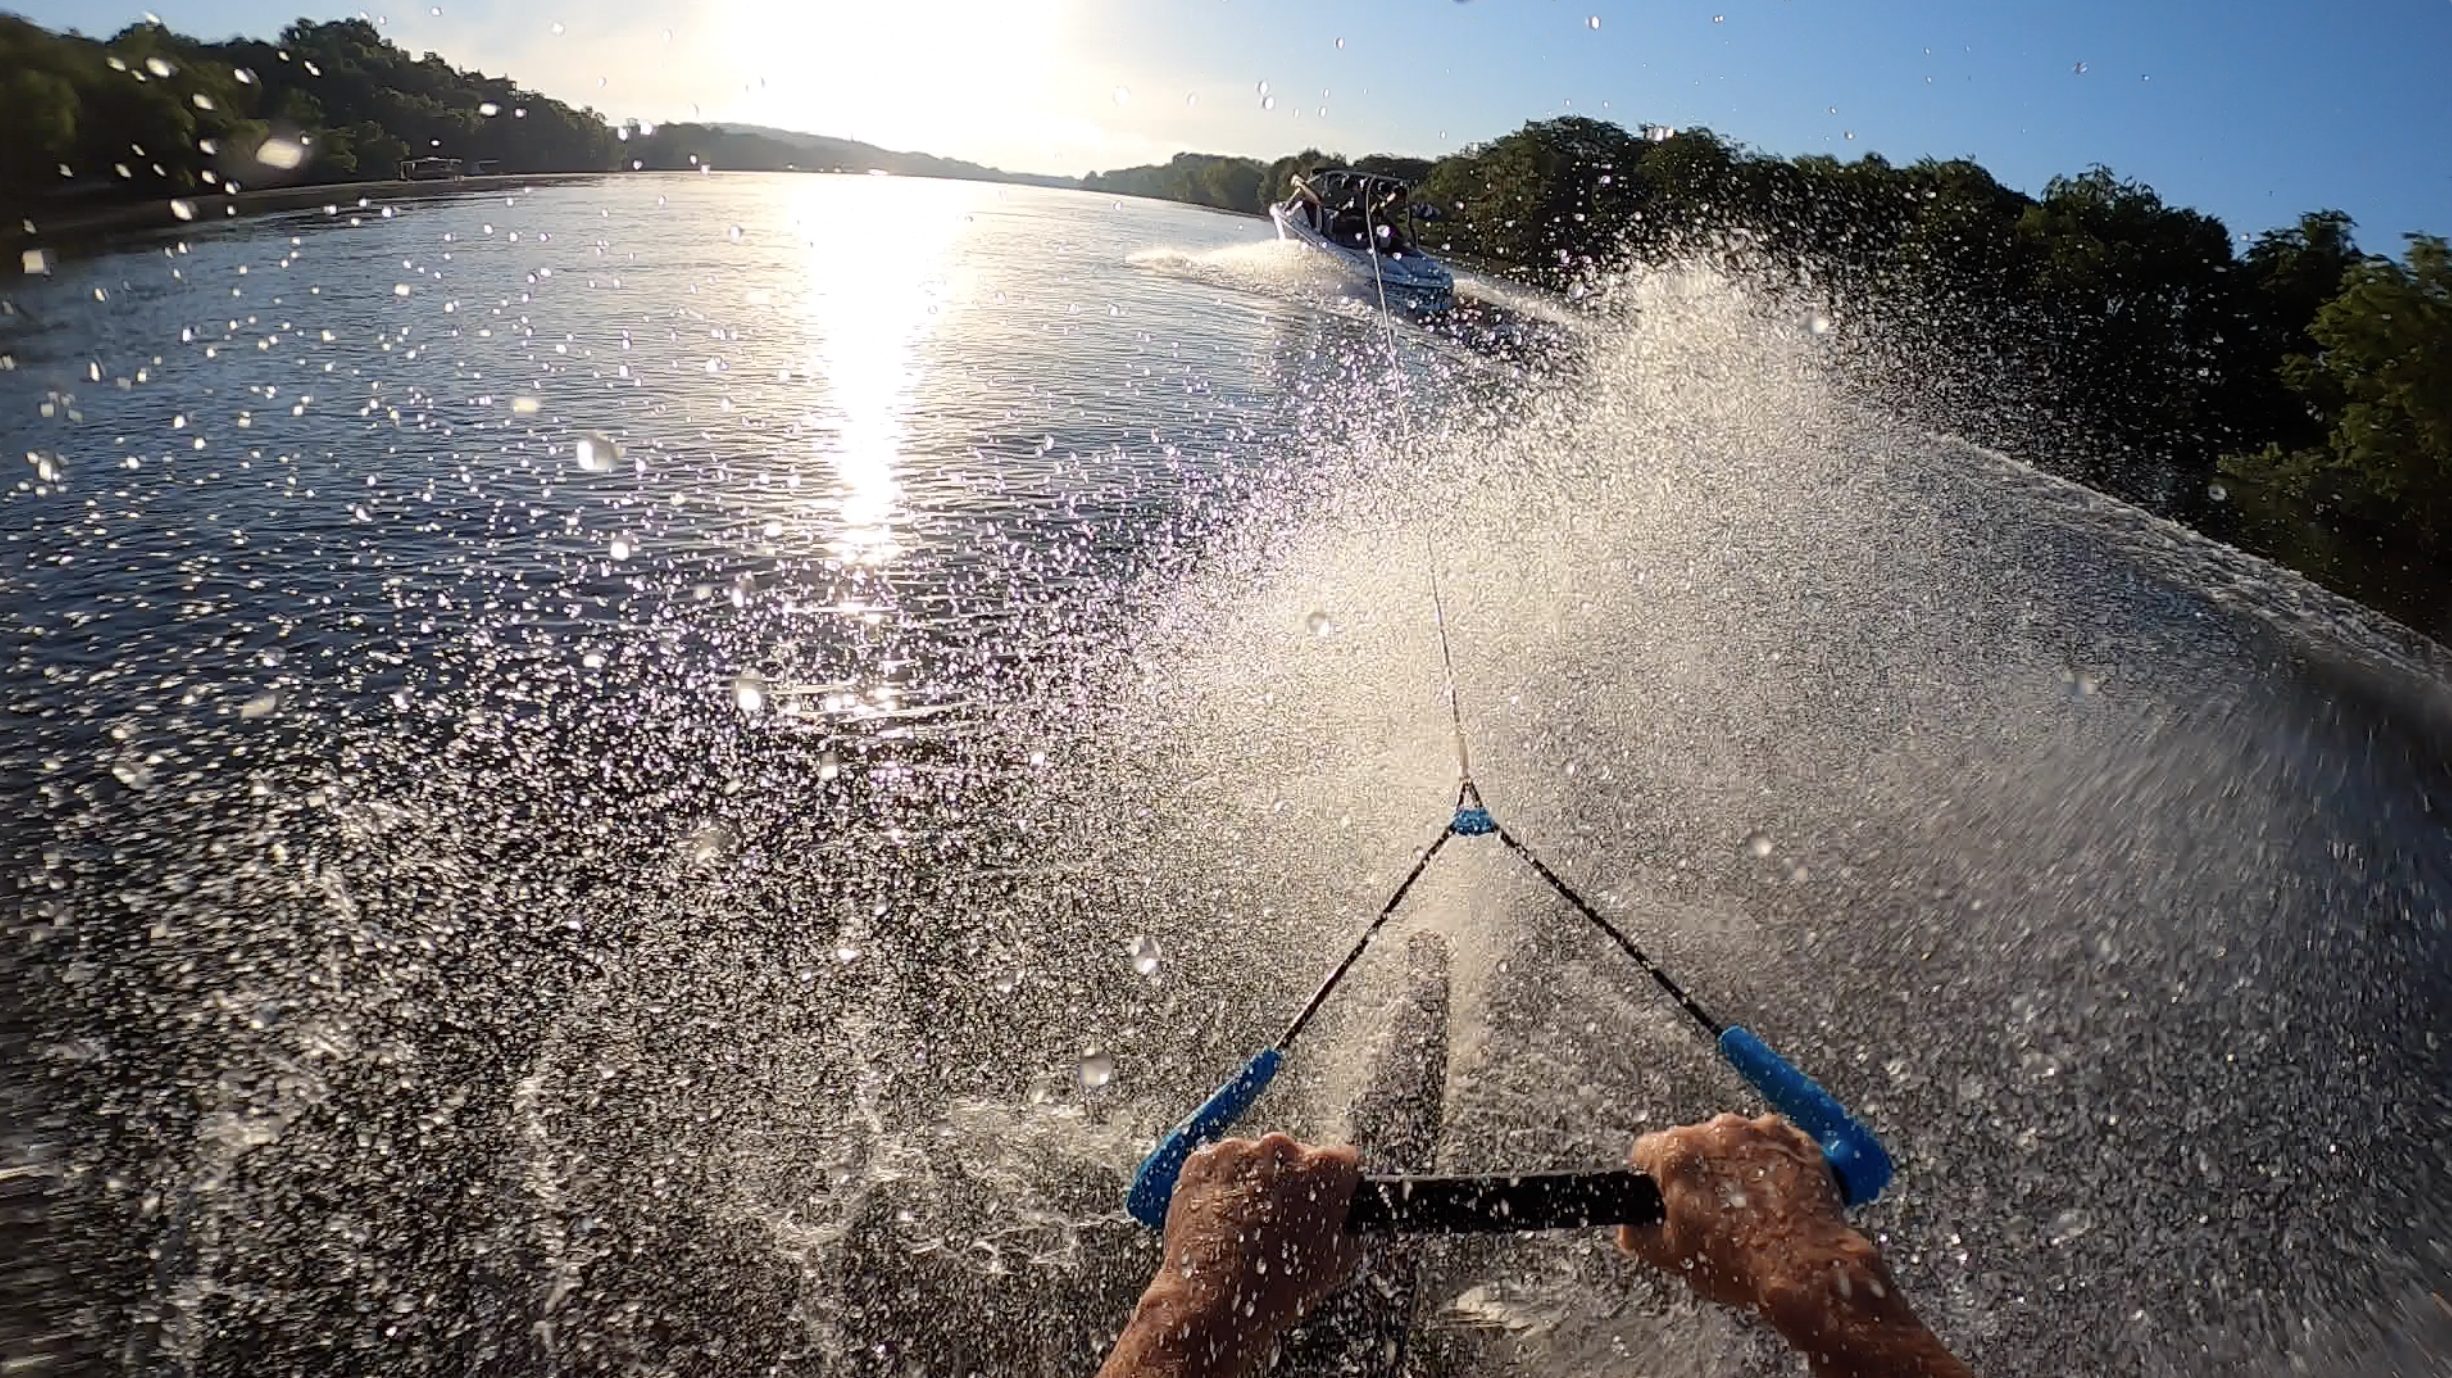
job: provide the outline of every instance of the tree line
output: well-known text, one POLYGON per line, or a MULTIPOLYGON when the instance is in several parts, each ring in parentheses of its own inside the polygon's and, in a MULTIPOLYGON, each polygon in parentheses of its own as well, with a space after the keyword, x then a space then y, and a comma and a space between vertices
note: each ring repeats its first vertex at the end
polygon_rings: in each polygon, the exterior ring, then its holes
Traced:
POLYGON ((53 33, 20 17, 0 15, 0 173, 0 199, 33 210, 75 201, 187 195, 236 187, 389 178, 407 158, 433 155, 488 162, 507 172, 605 169, 614 165, 619 137, 603 118, 500 78, 458 69, 431 53, 414 58, 362 19, 292 23, 274 40, 199 41, 152 22, 131 25, 105 40, 53 33))
MULTIPOLYGON (((1705 129, 1632 131, 1592 118, 1540 121, 1434 161, 1366 157, 1352 164, 1407 177, 1438 215, 1425 244, 1548 288, 1604 289, 1630 267, 1706 259, 1807 290, 1833 305, 1837 330, 1919 419, 2294 561, 2311 554, 2310 536, 2361 545, 2431 584, 2452 551, 2452 251, 2441 236, 2411 235, 2397 258, 2361 249, 2348 216, 2326 209, 2240 244, 2219 221, 2100 167, 2051 180, 2038 196, 2008 188, 1972 160, 1782 157, 1750 151, 1705 129)), ((1092 174, 1085 187, 1254 212, 1282 194, 1291 171, 1345 160, 1315 149, 1271 162, 1185 153, 1164 164, 1092 174)))
POLYGON ((236 188, 389 179, 405 160, 434 155, 505 173, 687 169, 703 166, 745 170, 846 170, 1074 185, 1072 178, 1019 177, 980 165, 783 130, 707 124, 613 125, 593 109, 574 107, 506 79, 455 67, 433 53, 412 57, 365 18, 293 22, 274 40, 199 41, 152 22, 130 25, 104 40, 56 32, 0 12, 0 203, 37 212, 80 202, 188 196, 236 188))

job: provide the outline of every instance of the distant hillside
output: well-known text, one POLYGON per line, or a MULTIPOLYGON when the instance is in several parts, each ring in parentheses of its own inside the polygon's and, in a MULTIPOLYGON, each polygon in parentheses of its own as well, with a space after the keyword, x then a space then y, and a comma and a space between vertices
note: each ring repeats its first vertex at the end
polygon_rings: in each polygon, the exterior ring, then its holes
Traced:
POLYGON ((1061 187, 1077 186, 1075 179, 1012 173, 966 161, 913 152, 890 150, 869 143, 752 124, 714 122, 661 125, 645 133, 635 123, 628 128, 628 158, 648 169, 685 169, 703 164, 725 170, 845 172, 884 172, 907 176, 952 178, 1061 187))

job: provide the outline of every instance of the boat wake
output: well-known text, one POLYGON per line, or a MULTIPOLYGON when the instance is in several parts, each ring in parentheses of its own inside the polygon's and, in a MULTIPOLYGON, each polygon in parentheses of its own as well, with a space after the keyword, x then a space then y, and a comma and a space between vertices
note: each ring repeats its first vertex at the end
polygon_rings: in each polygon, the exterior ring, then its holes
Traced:
POLYGON ((1313 304, 1350 298, 1348 277, 1304 246, 1284 240, 1271 239, 1213 249, 1195 250, 1161 246, 1135 251, 1127 262, 1147 270, 1234 291, 1300 299, 1313 304))
MULTIPOLYGON (((1464 346, 1464 353, 1450 357, 1493 356, 1553 366, 1578 359, 1604 337, 1605 322, 1551 295, 1482 275, 1461 272, 1455 276, 1453 309, 1432 316, 1399 310, 1391 316, 1426 336, 1464 346)), ((1373 287, 1310 247, 1292 241, 1272 239, 1208 250, 1157 247, 1134 252, 1127 261, 1138 268, 1238 294, 1277 300, 1375 325, 1382 311, 1373 287)))

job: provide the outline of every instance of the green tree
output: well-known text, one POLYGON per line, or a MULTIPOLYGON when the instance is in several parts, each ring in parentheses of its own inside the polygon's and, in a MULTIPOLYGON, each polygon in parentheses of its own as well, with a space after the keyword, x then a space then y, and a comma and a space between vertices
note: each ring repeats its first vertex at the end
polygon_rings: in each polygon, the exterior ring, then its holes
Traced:
POLYGON ((2199 212, 2167 206, 2151 189, 2099 167, 2079 176, 2052 179, 2040 201, 2023 213, 2018 228, 2033 267, 2028 290, 2041 308, 2033 317, 2048 391, 2066 421, 2083 419, 2063 430, 2064 464, 2089 483, 2161 507, 2203 491, 2215 458, 2235 436, 2219 384, 2225 330, 2237 319, 2235 266, 2225 227, 2199 212))
POLYGON ((2276 445, 2225 465, 2231 472, 2347 518, 2367 529, 2395 532, 2431 552, 2452 551, 2452 246, 2441 236, 2411 236, 2405 261, 2360 257, 2346 267, 2340 291, 2318 311, 2307 332, 2317 352, 2290 357, 2282 372, 2291 389, 2331 422, 2321 445, 2290 451, 2276 445))
POLYGON ((1614 124, 1582 117, 1565 117, 1535 124, 1438 162, 1420 189, 1421 199, 1437 206, 1443 216, 1438 244, 1444 249, 1494 261, 1543 285, 1563 286, 1600 268, 1614 267, 1627 250, 1629 231, 1646 204, 1649 168, 1639 184, 1637 168, 1646 165, 1646 144, 1614 124))
POLYGON ((57 168, 75 156, 79 131, 77 90, 72 82, 57 73, 19 67, 0 71, 0 124, 9 130, 8 138, 0 139, 0 185, 29 189, 57 179, 57 168))
POLYGON ((2312 331, 2320 312, 2339 295, 2352 269, 2370 258, 2355 246, 2352 219, 2337 210, 2304 214, 2294 226, 2261 234, 2241 258, 2246 281, 2245 317, 2236 333, 2237 352, 2226 372, 2237 388, 2236 404, 2248 418, 2246 434, 2282 451, 2301 451, 2320 445, 2346 401, 2325 375, 2305 375, 2294 385, 2284 376, 2292 358, 2316 355, 2321 348, 2312 331))

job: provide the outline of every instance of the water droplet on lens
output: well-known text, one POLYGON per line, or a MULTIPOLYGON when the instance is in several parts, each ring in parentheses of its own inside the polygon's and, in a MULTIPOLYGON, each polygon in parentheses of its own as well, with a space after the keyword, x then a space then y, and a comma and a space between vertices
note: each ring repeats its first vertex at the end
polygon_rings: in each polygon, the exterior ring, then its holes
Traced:
POLYGON ((610 558, 616 561, 626 561, 634 554, 636 548, 631 537, 624 535, 613 537, 609 548, 610 558))
POLYGON ((598 432, 586 432, 577 437, 574 448, 577 465, 583 472, 598 473, 609 472, 620 456, 619 446, 610 438, 598 432))
POLYGON ((1153 936, 1143 935, 1136 938, 1131 945, 1130 950, 1133 968, 1136 973, 1144 977, 1154 977, 1162 966, 1163 956, 1159 943, 1153 936))
POLYGON ((258 162, 267 167, 282 171, 294 170, 304 162, 305 150, 301 144, 285 138, 274 137, 265 139, 258 148, 255 156, 258 162))
POLYGON ((169 208, 174 217, 181 221, 192 221, 197 213, 194 201, 183 198, 172 198, 169 202, 169 208))
POLYGON ((1094 1051, 1084 1055, 1079 1063, 1078 1075, 1079 1085, 1086 1090, 1096 1090, 1109 1086, 1114 1074, 1114 1061, 1111 1055, 1102 1051, 1094 1051))
POLYGON ((1590 29, 1596 31, 1602 27, 1602 21, 1600 15, 1594 14, 1588 17, 1587 24, 1590 29))
POLYGON ((767 686, 762 678, 754 674, 744 674, 735 678, 731 687, 736 706, 743 713, 753 715, 760 713, 765 709, 767 702, 767 686))
POLYGON ((1324 610, 1315 610, 1306 615, 1305 626, 1309 633, 1317 637, 1326 637, 1334 632, 1335 626, 1331 616, 1324 610))
POLYGON ((1772 853, 1774 843, 1767 833, 1757 831, 1748 834, 1743 844, 1746 851, 1753 856, 1759 858, 1768 858, 1772 853))
POLYGON ((682 844, 682 857, 689 864, 697 866, 711 866, 721 863, 733 852, 736 838, 731 829, 720 823, 710 821, 702 824, 685 837, 682 844))
POLYGON ((2209 498, 2215 502, 2226 502, 2229 495, 2227 488, 2224 484, 2216 482, 2209 485, 2207 492, 2209 498))
POLYGON ((239 714, 242 719, 249 720, 259 719, 270 715, 277 711, 280 705, 280 695, 278 690, 269 690, 245 701, 240 707, 239 714))

